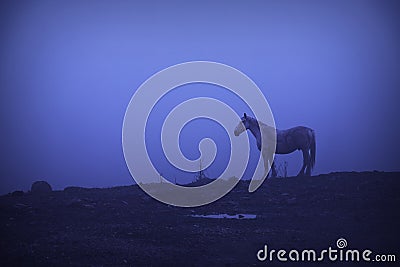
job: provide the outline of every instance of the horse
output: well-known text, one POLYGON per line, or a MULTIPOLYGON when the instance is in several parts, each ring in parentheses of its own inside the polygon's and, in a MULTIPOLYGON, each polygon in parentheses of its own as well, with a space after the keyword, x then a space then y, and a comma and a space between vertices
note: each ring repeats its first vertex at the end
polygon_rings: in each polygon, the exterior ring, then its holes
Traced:
POLYGON ((271 175, 273 178, 277 176, 275 165, 273 162, 271 166, 271 159, 265 156, 269 154, 267 151, 268 146, 262 146, 260 127, 262 131, 263 140, 267 141, 270 136, 271 131, 276 130, 276 145, 275 154, 288 154, 301 149, 303 156, 303 164, 297 176, 301 176, 305 175, 310 176, 315 163, 316 151, 316 142, 315 133, 313 129, 303 126, 299 126, 284 130, 279 130, 272 127, 245 114, 244 115, 234 131, 235 136, 238 136, 246 130, 250 130, 250 131, 256 139, 257 143, 257 147, 262 153, 264 161, 264 167, 266 172, 270 163, 272 171, 271 175))

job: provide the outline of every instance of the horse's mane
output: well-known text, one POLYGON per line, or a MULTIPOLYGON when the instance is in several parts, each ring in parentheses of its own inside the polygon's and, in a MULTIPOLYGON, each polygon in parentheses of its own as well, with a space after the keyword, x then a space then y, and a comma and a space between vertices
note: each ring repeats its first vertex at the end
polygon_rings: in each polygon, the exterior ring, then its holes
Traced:
POLYGON ((254 119, 256 118, 250 117, 249 118, 254 122, 256 122, 260 125, 258 126, 262 126, 266 128, 271 130, 275 129, 275 128, 259 120, 254 119))

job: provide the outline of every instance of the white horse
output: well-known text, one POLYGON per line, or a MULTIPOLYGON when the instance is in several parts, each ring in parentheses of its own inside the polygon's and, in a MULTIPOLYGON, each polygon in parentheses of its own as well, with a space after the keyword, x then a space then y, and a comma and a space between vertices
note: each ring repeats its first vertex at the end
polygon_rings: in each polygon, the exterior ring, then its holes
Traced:
MULTIPOLYGON (((315 163, 316 151, 316 142, 314 130, 303 126, 298 126, 285 130, 280 130, 276 129, 276 147, 275 154, 288 154, 293 152, 296 150, 301 150, 303 154, 303 166, 297 176, 305 175, 310 176, 315 163)), ((264 167, 266 171, 271 163, 272 163, 271 170, 272 168, 272 177, 276 177, 277 173, 276 172, 275 164, 271 162, 271 159, 266 156, 267 155, 272 154, 267 152, 268 146, 263 146, 263 151, 261 151, 262 145, 260 129, 261 126, 263 139, 265 141, 269 140, 270 134, 274 129, 274 128, 263 123, 245 114, 235 129, 234 134, 237 136, 246 130, 249 129, 256 139, 258 148, 262 153, 264 161, 264 167)))

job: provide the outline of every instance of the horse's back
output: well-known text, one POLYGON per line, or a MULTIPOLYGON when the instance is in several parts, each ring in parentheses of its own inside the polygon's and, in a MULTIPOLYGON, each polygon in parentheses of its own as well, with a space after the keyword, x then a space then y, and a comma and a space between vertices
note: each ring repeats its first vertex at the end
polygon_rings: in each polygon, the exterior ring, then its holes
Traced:
POLYGON ((309 147, 311 142, 310 135, 313 131, 311 128, 304 126, 298 126, 284 130, 277 130, 277 149, 276 154, 287 154, 300 149, 305 149, 309 147))

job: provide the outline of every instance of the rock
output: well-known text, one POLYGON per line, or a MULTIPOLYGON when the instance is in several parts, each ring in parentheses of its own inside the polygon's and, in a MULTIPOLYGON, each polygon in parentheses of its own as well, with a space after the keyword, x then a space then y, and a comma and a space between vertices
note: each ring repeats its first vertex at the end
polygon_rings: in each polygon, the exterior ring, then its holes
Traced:
POLYGON ((50 185, 45 181, 37 181, 33 183, 31 187, 31 192, 34 194, 47 194, 52 192, 52 189, 50 185))
POLYGON ((11 196, 15 197, 19 197, 24 195, 24 192, 20 190, 18 190, 13 192, 12 191, 11 196))
POLYGON ((28 205, 21 203, 16 203, 14 206, 14 208, 21 209, 23 209, 29 207, 28 205))
POLYGON ((297 202, 297 198, 296 197, 292 197, 292 198, 287 199, 287 203, 290 204, 295 204, 297 202))
POLYGON ((81 198, 83 199, 77 198, 73 198, 67 205, 67 206, 77 208, 95 208, 96 205, 97 204, 92 201, 86 198, 81 198))
POLYGON ((87 189, 82 187, 72 186, 67 186, 69 187, 65 187, 63 191, 69 193, 77 193, 85 191, 87 191, 87 189))

